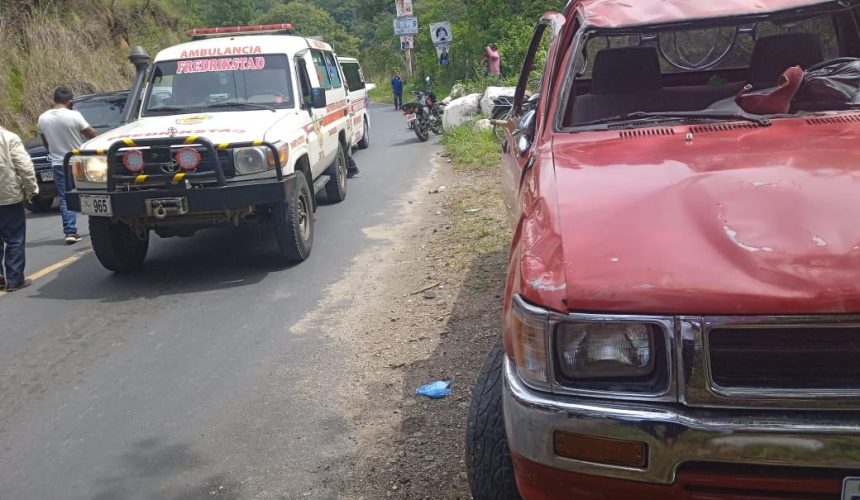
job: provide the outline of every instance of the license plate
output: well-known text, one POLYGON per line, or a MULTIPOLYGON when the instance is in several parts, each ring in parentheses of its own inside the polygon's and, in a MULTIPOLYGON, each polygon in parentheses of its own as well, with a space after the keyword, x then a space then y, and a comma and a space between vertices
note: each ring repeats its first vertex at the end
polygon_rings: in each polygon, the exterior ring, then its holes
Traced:
POLYGON ((415 113, 411 114, 405 115, 405 118, 408 124, 410 124, 410 125, 415 123, 417 119, 417 114, 413 114, 415 113))
POLYGON ((847 477, 843 482, 842 500, 860 500, 860 477, 847 477))
POLYGON ((41 181, 46 182, 53 182, 54 178, 53 171, 49 170, 47 170, 40 172, 41 181))
POLYGON ((80 195, 81 208, 81 212, 87 215, 101 217, 109 217, 113 216, 111 201, 110 196, 100 195, 80 195))

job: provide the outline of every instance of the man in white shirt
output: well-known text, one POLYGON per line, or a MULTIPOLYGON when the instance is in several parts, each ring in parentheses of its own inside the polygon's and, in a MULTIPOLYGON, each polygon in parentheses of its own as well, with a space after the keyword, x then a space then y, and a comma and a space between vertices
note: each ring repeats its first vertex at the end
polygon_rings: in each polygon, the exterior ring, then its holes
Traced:
POLYGON ((45 147, 48 150, 54 177, 54 181, 58 194, 66 244, 73 244, 80 241, 76 224, 76 214, 67 208, 65 173, 63 167, 64 156, 71 151, 80 147, 86 139, 90 139, 96 137, 96 132, 79 112, 69 109, 74 95, 67 87, 58 87, 54 93, 54 106, 39 117, 38 122, 38 129, 45 147))

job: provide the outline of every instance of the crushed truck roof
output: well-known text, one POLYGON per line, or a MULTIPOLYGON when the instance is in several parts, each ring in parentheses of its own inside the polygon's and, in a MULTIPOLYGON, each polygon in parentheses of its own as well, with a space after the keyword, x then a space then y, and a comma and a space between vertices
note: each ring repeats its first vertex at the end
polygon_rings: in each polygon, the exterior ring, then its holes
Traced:
MULTIPOLYGON (((618 28, 628 26, 660 24, 702 19, 740 16, 770 13, 818 5, 831 5, 836 7, 845 2, 813 0, 600 0, 574 0, 570 6, 576 9, 585 24, 601 28, 618 28)), ((851 0, 847 3, 856 4, 857 0, 851 0)))

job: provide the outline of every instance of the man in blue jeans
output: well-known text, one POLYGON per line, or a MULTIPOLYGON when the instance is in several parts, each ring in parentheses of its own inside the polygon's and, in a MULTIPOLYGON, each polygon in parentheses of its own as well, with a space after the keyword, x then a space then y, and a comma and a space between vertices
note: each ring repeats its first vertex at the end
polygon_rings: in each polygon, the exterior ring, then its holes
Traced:
POLYGON ((5 288, 8 293, 30 286, 31 282, 24 277, 25 258, 26 221, 23 202, 30 199, 39 192, 33 165, 19 137, 0 126, 0 289, 5 288))
POLYGON ((80 241, 76 223, 76 214, 67 208, 65 174, 63 167, 63 161, 66 154, 73 150, 80 148, 84 141, 96 137, 96 132, 80 113, 71 109, 71 104, 73 97, 72 91, 65 87, 58 87, 54 92, 53 100, 54 106, 39 117, 38 124, 38 129, 44 145, 48 151, 54 177, 54 182, 57 189, 65 239, 66 244, 73 244, 80 241))

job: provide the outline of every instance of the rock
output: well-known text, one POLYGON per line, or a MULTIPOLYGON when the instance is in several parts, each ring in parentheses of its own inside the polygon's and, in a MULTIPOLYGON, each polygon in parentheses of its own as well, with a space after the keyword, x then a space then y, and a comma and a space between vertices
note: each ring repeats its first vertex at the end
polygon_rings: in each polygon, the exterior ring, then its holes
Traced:
POLYGON ((481 119, 476 122, 475 125, 476 130, 481 131, 491 130, 494 127, 489 119, 481 119))
POLYGON ((513 98, 516 91, 516 87, 488 87, 480 101, 480 105, 481 111, 484 116, 491 116, 494 106, 494 100, 499 97, 503 96, 513 98))
POLYGON ((461 83, 456 83, 452 88, 450 97, 454 99, 464 96, 467 92, 465 85, 461 83))
POLYGON ((471 120, 479 111, 479 107, 481 98, 481 94, 476 93, 464 97, 458 98, 448 104, 443 115, 443 128, 447 130, 463 124, 471 120))
POLYGON ((429 291, 425 291, 423 295, 425 299, 435 299, 436 297, 436 293, 431 290, 427 290, 429 291))
POLYGON ((449 95, 441 101, 442 104, 447 105, 454 99, 453 97, 449 95))

